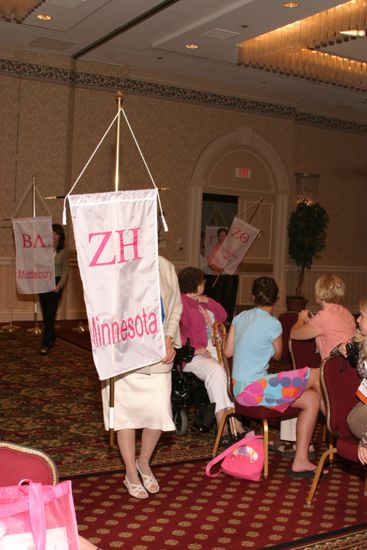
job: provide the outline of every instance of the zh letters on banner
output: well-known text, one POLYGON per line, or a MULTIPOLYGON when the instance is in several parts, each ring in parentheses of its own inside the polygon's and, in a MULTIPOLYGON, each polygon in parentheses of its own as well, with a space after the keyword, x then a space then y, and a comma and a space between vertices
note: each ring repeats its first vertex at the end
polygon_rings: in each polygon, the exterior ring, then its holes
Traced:
POLYGON ((16 281, 17 291, 21 294, 36 294, 50 292, 55 288, 55 274, 54 257, 52 233, 52 223, 50 215, 45 217, 21 218, 12 220, 16 250, 16 281))
POLYGON ((249 224, 237 217, 234 218, 227 236, 212 260, 215 265, 224 269, 227 274, 233 275, 246 254, 259 234, 260 230, 249 224))
POLYGON ((101 380, 113 377, 119 374, 159 362, 165 353, 160 298, 158 254, 157 215, 157 189, 90 194, 69 196, 80 272, 82 280, 91 339, 94 362, 101 380))

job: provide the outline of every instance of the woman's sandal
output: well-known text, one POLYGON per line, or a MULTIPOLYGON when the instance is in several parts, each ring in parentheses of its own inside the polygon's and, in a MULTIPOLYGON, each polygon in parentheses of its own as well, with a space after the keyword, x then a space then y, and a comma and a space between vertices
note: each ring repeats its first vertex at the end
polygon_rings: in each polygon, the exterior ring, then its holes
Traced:
POLYGON ((154 494, 159 492, 160 488, 158 482, 154 476, 154 475, 149 476, 149 475, 144 475, 140 468, 138 462, 138 460, 136 460, 136 467, 138 472, 142 478, 143 484, 145 489, 150 493, 154 494))
POLYGON ((125 479, 123 480, 123 484, 124 484, 130 496, 131 496, 138 499, 145 499, 149 496, 142 484, 134 484, 130 483, 127 477, 125 475, 125 479))

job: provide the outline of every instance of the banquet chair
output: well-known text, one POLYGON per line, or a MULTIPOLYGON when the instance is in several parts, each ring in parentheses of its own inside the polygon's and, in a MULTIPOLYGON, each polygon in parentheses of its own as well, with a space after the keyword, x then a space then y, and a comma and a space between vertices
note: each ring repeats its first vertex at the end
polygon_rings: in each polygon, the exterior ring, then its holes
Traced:
MULTIPOLYGON (((267 479, 269 470, 269 433, 268 420, 284 420, 297 417, 301 410, 290 406, 285 412, 281 412, 261 406, 244 406, 235 401, 232 390, 231 374, 227 359, 224 354, 223 350, 226 331, 224 326, 217 322, 214 327, 214 333, 217 337, 216 340, 218 359, 225 369, 227 377, 227 388, 228 394, 235 406, 225 410, 218 429, 211 456, 215 457, 217 453, 221 436, 227 421, 235 416, 246 417, 255 420, 260 420, 262 425, 262 430, 264 441, 264 462, 263 477, 267 479)), ((233 426, 231 431, 233 434, 233 426)))
POLYGON ((289 311, 281 313, 278 317, 278 319, 282 326, 282 354, 280 362, 285 365, 285 370, 293 368, 292 363, 292 357, 290 351, 289 345, 290 333, 292 327, 297 321, 298 317, 298 313, 289 311))
POLYGON ((298 340, 291 338, 289 340, 289 347, 290 353, 292 360, 294 369, 299 369, 307 366, 311 368, 319 368, 321 363, 321 358, 319 353, 317 349, 315 337, 307 340, 298 340))
POLYGON ((56 465, 52 459, 44 452, 28 447, 4 441, 0 441, 0 486, 10 486, 17 485, 22 479, 28 479, 34 482, 52 485, 56 485, 59 477, 56 465))
MULTIPOLYGON (((360 379, 356 371, 343 356, 339 355, 324 360, 321 365, 321 384, 324 395, 326 407, 326 415, 327 427, 330 433, 334 436, 335 446, 331 445, 325 451, 320 458, 317 468, 310 490, 306 499, 307 504, 311 505, 327 457, 332 461, 335 452, 341 457, 348 460, 359 463, 357 452, 358 450, 359 441, 351 432, 348 426, 347 421, 348 414, 358 401, 355 392, 360 383, 360 379)), ((367 468, 365 467, 366 472, 364 494, 367 495, 367 468)))

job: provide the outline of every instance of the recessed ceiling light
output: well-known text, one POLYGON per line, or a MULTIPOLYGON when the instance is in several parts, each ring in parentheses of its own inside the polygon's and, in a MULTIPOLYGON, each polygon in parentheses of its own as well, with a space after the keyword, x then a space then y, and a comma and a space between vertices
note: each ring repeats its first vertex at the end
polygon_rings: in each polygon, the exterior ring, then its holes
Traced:
POLYGON ((53 18, 53 16, 46 14, 39 14, 36 16, 38 20, 43 21, 51 21, 53 18))
POLYGON ((340 34, 347 36, 356 37, 362 37, 366 36, 366 31, 364 30, 352 29, 354 30, 340 31, 340 34))
POLYGON ((299 7, 300 3, 299 2, 295 2, 289 1, 288 2, 284 2, 282 3, 282 7, 287 8, 294 8, 299 7))
POLYGON ((190 49, 198 49, 199 47, 199 45, 194 43, 188 43, 190 44, 186 44, 185 47, 185 48, 190 49))

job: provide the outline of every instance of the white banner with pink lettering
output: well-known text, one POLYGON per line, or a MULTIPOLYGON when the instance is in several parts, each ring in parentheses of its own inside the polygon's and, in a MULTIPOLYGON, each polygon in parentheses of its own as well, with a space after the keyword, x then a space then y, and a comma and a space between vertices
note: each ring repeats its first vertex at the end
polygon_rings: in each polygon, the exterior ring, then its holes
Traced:
POLYGON ((212 261, 217 266, 223 268, 226 273, 232 275, 235 273, 239 265, 245 256, 260 232, 260 230, 237 217, 234 217, 232 224, 226 237, 212 261))
POLYGON ((72 216, 78 261, 83 286, 94 360, 99 377, 102 380, 139 368, 159 362, 165 354, 160 296, 158 254, 157 215, 157 189, 77 195, 68 196, 72 216))
POLYGON ((12 219, 16 253, 16 281, 17 291, 21 294, 34 294, 50 292, 55 288, 55 271, 52 232, 52 221, 50 216, 43 217, 25 218, 12 219))

